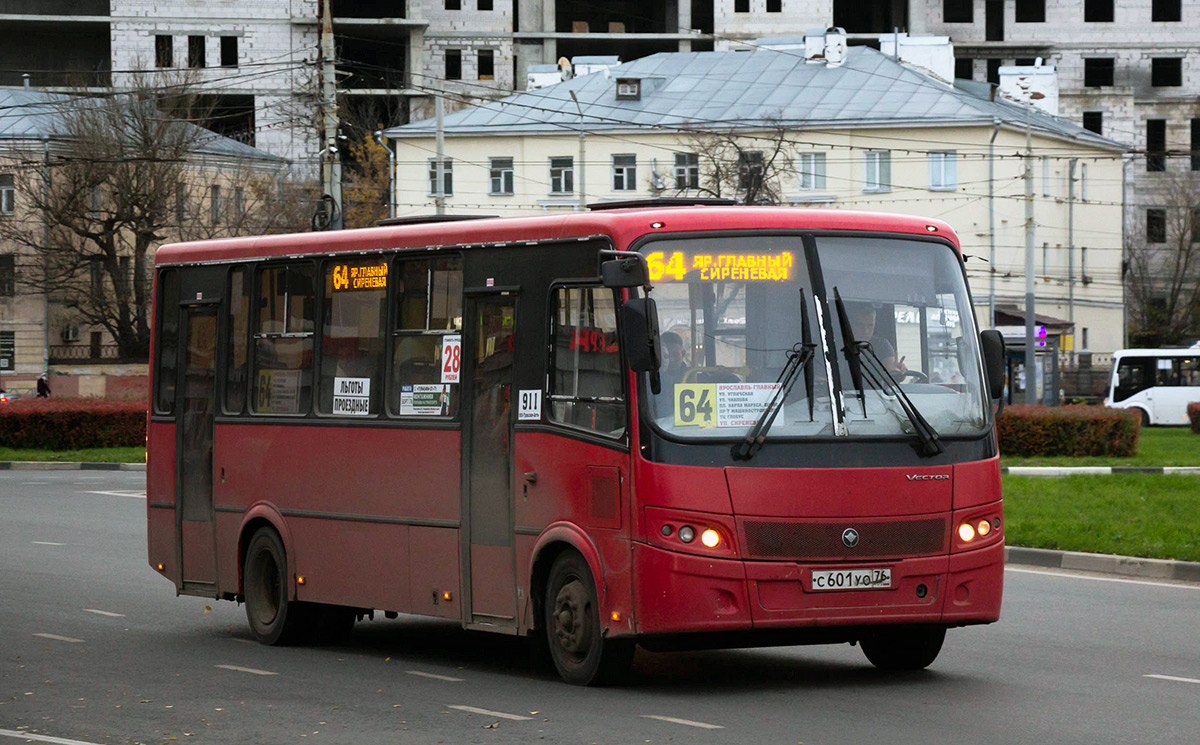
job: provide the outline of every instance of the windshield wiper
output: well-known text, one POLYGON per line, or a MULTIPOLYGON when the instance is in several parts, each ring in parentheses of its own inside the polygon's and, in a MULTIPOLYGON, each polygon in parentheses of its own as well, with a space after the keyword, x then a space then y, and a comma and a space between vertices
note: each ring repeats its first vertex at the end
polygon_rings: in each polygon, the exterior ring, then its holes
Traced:
POLYGON ((790 391, 798 378, 797 374, 801 369, 806 371, 806 393, 809 404, 810 422, 813 417, 813 377, 810 369, 816 346, 812 341, 803 289, 801 287, 800 294, 802 341, 787 352, 787 362, 777 378, 775 391, 762 414, 748 432, 745 439, 732 447, 732 457, 737 460, 748 460, 761 448, 770 429, 790 391))
POLYGON ((863 404, 864 418, 866 414, 865 395, 862 385, 862 378, 864 374, 874 386, 896 398, 912 425, 921 442, 923 455, 932 456, 944 452, 939 435, 892 377, 873 349, 869 341, 859 341, 855 339, 844 304, 836 287, 834 289, 835 302, 842 330, 845 356, 851 369, 851 374, 863 404))

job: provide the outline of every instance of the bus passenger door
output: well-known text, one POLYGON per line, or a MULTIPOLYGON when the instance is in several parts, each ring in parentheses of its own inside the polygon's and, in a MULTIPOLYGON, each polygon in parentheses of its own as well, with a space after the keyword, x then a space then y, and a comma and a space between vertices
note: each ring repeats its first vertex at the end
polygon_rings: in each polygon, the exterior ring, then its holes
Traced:
POLYGON ((465 621, 468 625, 516 630, 516 610, 512 508, 513 418, 512 405, 516 307, 516 295, 496 294, 468 297, 466 312, 471 331, 463 349, 464 363, 464 449, 463 456, 465 504, 463 534, 467 569, 465 621))
POLYGON ((180 413, 177 449, 180 454, 177 498, 178 558, 181 569, 181 592, 214 597, 216 588, 215 537, 213 498, 213 466, 217 317, 216 306, 192 306, 183 309, 183 378, 176 409, 180 413))

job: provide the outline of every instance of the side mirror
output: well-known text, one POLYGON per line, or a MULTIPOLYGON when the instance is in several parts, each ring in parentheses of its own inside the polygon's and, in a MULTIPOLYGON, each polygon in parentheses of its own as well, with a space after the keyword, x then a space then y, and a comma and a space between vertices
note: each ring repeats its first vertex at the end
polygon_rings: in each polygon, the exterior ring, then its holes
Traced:
POLYGON ((1006 359, 1005 344, 1002 334, 998 331, 993 329, 981 331, 980 337, 989 394, 991 399, 997 399, 1002 397, 1004 392, 1006 359))
POLYGON ((622 307, 621 314, 622 332, 626 355, 630 369, 636 372, 644 372, 657 373, 661 364, 661 346, 658 317, 655 301, 650 298, 633 298, 626 301, 622 307))
POLYGON ((610 288, 628 288, 645 286, 648 282, 648 270, 644 258, 639 254, 632 254, 626 257, 608 260, 601 263, 601 277, 604 286, 610 288))

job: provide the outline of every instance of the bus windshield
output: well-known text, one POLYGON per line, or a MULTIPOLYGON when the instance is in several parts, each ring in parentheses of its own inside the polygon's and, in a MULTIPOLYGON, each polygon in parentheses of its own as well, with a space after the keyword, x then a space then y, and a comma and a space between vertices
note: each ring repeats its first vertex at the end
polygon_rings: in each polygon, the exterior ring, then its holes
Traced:
POLYGON ((973 317, 962 269, 951 247, 941 242, 845 236, 816 236, 814 253, 805 253, 804 239, 796 234, 674 239, 651 242, 642 249, 650 269, 662 332, 661 393, 649 396, 647 410, 656 427, 676 438, 739 438, 754 426, 783 382, 780 378, 789 359, 809 343, 814 353, 809 364, 794 378, 767 438, 914 435, 917 427, 905 412, 893 381, 940 437, 980 433, 985 426, 987 409, 973 317), (842 311, 849 324, 849 335, 842 327, 842 311), (882 380, 883 366, 892 381, 882 380), (834 298, 841 297, 841 313, 834 298))

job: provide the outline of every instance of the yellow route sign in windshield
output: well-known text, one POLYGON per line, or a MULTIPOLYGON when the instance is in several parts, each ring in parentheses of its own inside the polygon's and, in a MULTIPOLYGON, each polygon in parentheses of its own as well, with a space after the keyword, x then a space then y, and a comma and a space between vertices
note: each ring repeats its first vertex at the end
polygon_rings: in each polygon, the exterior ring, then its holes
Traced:
POLYGON ((653 252, 646 256, 651 281, 673 280, 712 281, 787 281, 794 262, 792 251, 769 254, 741 253, 693 253, 676 251, 672 252, 653 252))

